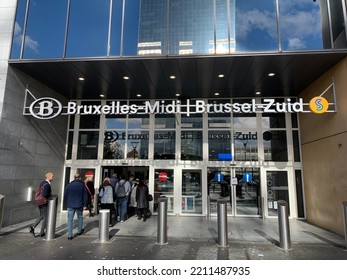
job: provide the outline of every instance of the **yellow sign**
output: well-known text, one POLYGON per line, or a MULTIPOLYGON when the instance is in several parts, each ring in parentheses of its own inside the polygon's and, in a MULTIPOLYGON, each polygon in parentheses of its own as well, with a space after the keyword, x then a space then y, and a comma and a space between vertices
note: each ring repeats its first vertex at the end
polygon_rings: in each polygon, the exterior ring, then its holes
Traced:
POLYGON ((328 101, 323 97, 317 96, 319 97, 315 97, 310 100, 309 105, 310 110, 314 113, 319 114, 325 113, 328 109, 329 105, 328 101))

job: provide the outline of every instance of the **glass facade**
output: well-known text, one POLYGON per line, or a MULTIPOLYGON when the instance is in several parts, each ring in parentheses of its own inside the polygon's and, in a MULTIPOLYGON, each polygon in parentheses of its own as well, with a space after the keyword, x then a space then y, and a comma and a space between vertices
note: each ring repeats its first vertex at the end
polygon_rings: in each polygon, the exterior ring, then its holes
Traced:
POLYGON ((184 55, 205 54, 209 55, 235 53, 296 51, 334 49, 346 48, 345 12, 342 0, 300 1, 272 0, 245 0, 241 1, 231 0, 170 0, 166 1, 156 0, 63 0, 48 4, 43 0, 19 0, 16 17, 11 55, 11 59, 36 59, 90 57, 184 55))

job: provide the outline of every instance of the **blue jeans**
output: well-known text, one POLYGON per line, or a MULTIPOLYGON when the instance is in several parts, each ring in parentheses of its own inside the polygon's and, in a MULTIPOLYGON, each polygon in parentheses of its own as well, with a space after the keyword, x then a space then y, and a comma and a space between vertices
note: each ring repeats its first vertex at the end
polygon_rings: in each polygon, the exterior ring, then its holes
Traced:
POLYGON ((73 221, 75 213, 76 211, 77 215, 78 231, 80 234, 83 228, 83 209, 82 207, 80 208, 67 208, 68 229, 68 237, 72 237, 73 229, 73 221))
POLYGON ((127 197, 117 198, 117 216, 120 217, 120 220, 123 221, 126 219, 127 215, 127 209, 128 197, 126 196, 127 197))

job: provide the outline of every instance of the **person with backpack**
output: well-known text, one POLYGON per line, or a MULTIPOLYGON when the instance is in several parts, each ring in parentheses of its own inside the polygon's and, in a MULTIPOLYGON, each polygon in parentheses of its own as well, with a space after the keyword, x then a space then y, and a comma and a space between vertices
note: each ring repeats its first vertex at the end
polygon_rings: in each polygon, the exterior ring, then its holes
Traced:
POLYGON ((116 195, 117 203, 117 221, 119 221, 123 223, 127 217, 127 212, 128 200, 131 189, 131 187, 130 183, 126 180, 125 181, 125 176, 121 175, 119 178, 119 182, 116 185, 115 191, 116 195))
POLYGON ((41 197, 40 201, 42 201, 41 203, 37 203, 38 208, 40 214, 33 224, 29 229, 29 233, 34 237, 36 237, 35 233, 35 229, 38 224, 42 221, 41 228, 39 236, 44 238, 45 234, 47 220, 48 200, 49 198, 52 194, 51 186, 51 182, 54 178, 54 174, 51 172, 47 172, 45 175, 45 180, 40 183, 38 190, 36 193, 41 193, 41 197))
POLYGON ((109 219, 109 226, 112 227, 113 225, 113 218, 112 212, 114 204, 113 195, 114 193, 112 187, 110 183, 110 178, 106 177, 103 181, 103 183, 101 187, 99 188, 100 208, 103 209, 108 209, 110 210, 109 219))

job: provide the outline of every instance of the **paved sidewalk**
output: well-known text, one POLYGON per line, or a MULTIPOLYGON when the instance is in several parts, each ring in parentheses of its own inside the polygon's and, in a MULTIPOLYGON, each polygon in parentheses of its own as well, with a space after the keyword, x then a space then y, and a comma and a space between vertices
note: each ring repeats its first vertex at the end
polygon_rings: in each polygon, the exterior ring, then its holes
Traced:
POLYGON ((277 219, 269 219, 232 217, 228 217, 228 247, 224 248, 218 247, 217 217, 168 217, 168 245, 157 245, 157 216, 153 216, 145 222, 140 221, 133 217, 123 223, 117 223, 109 230, 110 238, 107 243, 100 243, 98 239, 99 231, 99 216, 91 217, 86 217, 84 221, 85 233, 69 241, 67 235, 66 213, 58 213, 55 238, 49 241, 39 237, 33 238, 29 233, 28 229, 31 222, 27 222, 3 228, 0 233, 0 260, 26 260, 31 259, 54 260, 112 260, 116 259, 125 260, 141 259, 146 260, 216 260, 221 259, 248 260, 347 260, 347 252, 344 238, 335 234, 298 220, 290 220, 290 229, 292 250, 284 250, 279 248, 278 225, 277 219))

